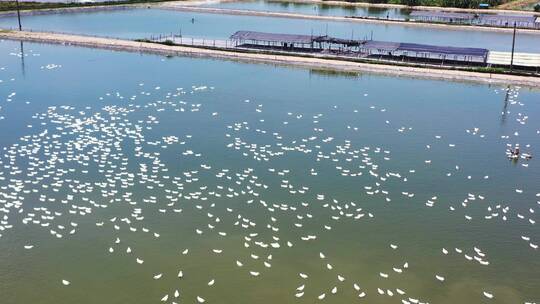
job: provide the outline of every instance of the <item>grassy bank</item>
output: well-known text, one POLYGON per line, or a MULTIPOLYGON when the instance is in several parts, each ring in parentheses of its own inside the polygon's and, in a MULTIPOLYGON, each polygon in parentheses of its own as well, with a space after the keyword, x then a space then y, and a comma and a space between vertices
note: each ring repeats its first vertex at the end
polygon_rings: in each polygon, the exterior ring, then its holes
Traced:
MULTIPOLYGON (((66 8, 89 7, 103 6, 126 5, 132 4, 155 3, 171 1, 172 0, 121 0, 117 1, 94 2, 82 3, 59 3, 37 2, 19 2, 20 10, 33 10, 45 9, 66 8)), ((0 11, 12 11, 17 9, 16 1, 2 1, 0 4, 0 11)))

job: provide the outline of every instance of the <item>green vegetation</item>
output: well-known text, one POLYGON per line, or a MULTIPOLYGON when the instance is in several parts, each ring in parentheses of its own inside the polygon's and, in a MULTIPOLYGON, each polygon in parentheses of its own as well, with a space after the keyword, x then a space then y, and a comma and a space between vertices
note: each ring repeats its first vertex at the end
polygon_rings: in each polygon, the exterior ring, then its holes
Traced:
POLYGON ((149 39, 143 38, 139 39, 134 39, 134 41, 138 42, 149 43, 153 43, 155 42, 149 39))
POLYGON ((412 6, 429 6, 446 7, 469 8, 478 8, 480 3, 488 3, 491 7, 499 5, 508 1, 502 0, 344 0, 350 2, 358 2, 379 3, 398 4, 412 6))
MULTIPOLYGON (((60 8, 68 8, 85 7, 106 6, 121 5, 134 4, 151 3, 171 1, 172 0, 121 0, 117 1, 94 2, 84 3, 64 3, 42 2, 19 2, 20 9, 23 10, 47 9, 60 8)), ((0 11, 9 11, 16 10, 17 6, 15 1, 2 1, 0 4, 0 11)))
POLYGON ((322 76, 336 77, 351 78, 358 78, 361 74, 358 72, 351 71, 337 70, 329 68, 314 68, 310 69, 310 74, 322 76))
POLYGON ((537 3, 534 7, 534 11, 536 12, 540 12, 540 2, 538 5, 537 3))

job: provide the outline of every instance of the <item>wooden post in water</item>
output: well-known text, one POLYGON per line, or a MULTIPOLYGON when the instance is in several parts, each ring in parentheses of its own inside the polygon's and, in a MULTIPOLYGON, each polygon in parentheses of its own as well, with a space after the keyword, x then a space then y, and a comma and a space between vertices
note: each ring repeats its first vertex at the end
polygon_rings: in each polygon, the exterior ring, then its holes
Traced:
POLYGON ((17 11, 18 23, 19 31, 22 31, 21 19, 20 14, 20 9, 19 0, 16 0, 16 7, 17 11))
POLYGON ((516 28, 516 23, 514 22, 513 38, 512 43, 511 57, 510 66, 510 71, 514 70, 513 69, 513 64, 514 54, 515 46, 516 28))

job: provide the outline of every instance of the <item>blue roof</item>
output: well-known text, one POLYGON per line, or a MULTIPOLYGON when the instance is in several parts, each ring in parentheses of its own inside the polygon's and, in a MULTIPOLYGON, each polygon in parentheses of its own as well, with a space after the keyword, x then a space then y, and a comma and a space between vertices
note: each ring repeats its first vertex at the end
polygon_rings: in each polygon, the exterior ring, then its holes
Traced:
POLYGON ((476 16, 475 15, 470 13, 450 12, 436 11, 431 11, 415 10, 410 13, 410 16, 414 17, 435 18, 459 19, 472 19, 476 16))
POLYGON ((403 51, 425 52, 441 54, 452 55, 474 56, 478 56, 482 57, 487 55, 489 51, 487 49, 479 48, 468 48, 460 47, 440 46, 430 45, 411 43, 400 43, 398 49, 398 50, 403 51))
POLYGON ((259 41, 265 41, 309 44, 313 42, 322 42, 342 44, 353 45, 360 45, 364 48, 385 50, 390 52, 395 51, 402 51, 451 55, 474 56, 479 56, 483 57, 488 55, 488 49, 444 46, 412 43, 404 43, 387 41, 359 40, 350 40, 324 36, 297 35, 291 34, 279 34, 259 32, 249 31, 238 31, 229 37, 232 39, 259 41))
POLYGON ((280 34, 270 33, 251 31, 238 31, 231 35, 229 39, 243 40, 262 41, 271 42, 275 42, 296 43, 300 43, 307 44, 312 43, 313 39, 320 36, 301 35, 293 34, 280 34))
POLYGON ((522 22, 533 23, 535 22, 535 16, 519 15, 494 14, 481 14, 479 18, 483 21, 488 21, 504 23, 507 22, 510 24, 522 22))
POLYGON ((396 51, 416 52, 421 53, 429 53, 451 55, 474 56, 478 56, 483 57, 487 55, 489 51, 487 49, 479 48, 449 47, 451 46, 440 46, 423 44, 411 43, 404 43, 381 41, 366 41, 363 45, 364 48, 385 50, 389 52, 396 51))

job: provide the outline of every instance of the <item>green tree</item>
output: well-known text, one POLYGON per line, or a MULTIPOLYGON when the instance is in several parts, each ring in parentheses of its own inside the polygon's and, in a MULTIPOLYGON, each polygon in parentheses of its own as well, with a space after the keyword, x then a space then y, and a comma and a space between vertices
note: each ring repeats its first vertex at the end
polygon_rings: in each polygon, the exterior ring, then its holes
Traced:
POLYGON ((409 6, 416 6, 420 5, 420 0, 401 0, 402 4, 409 6))

